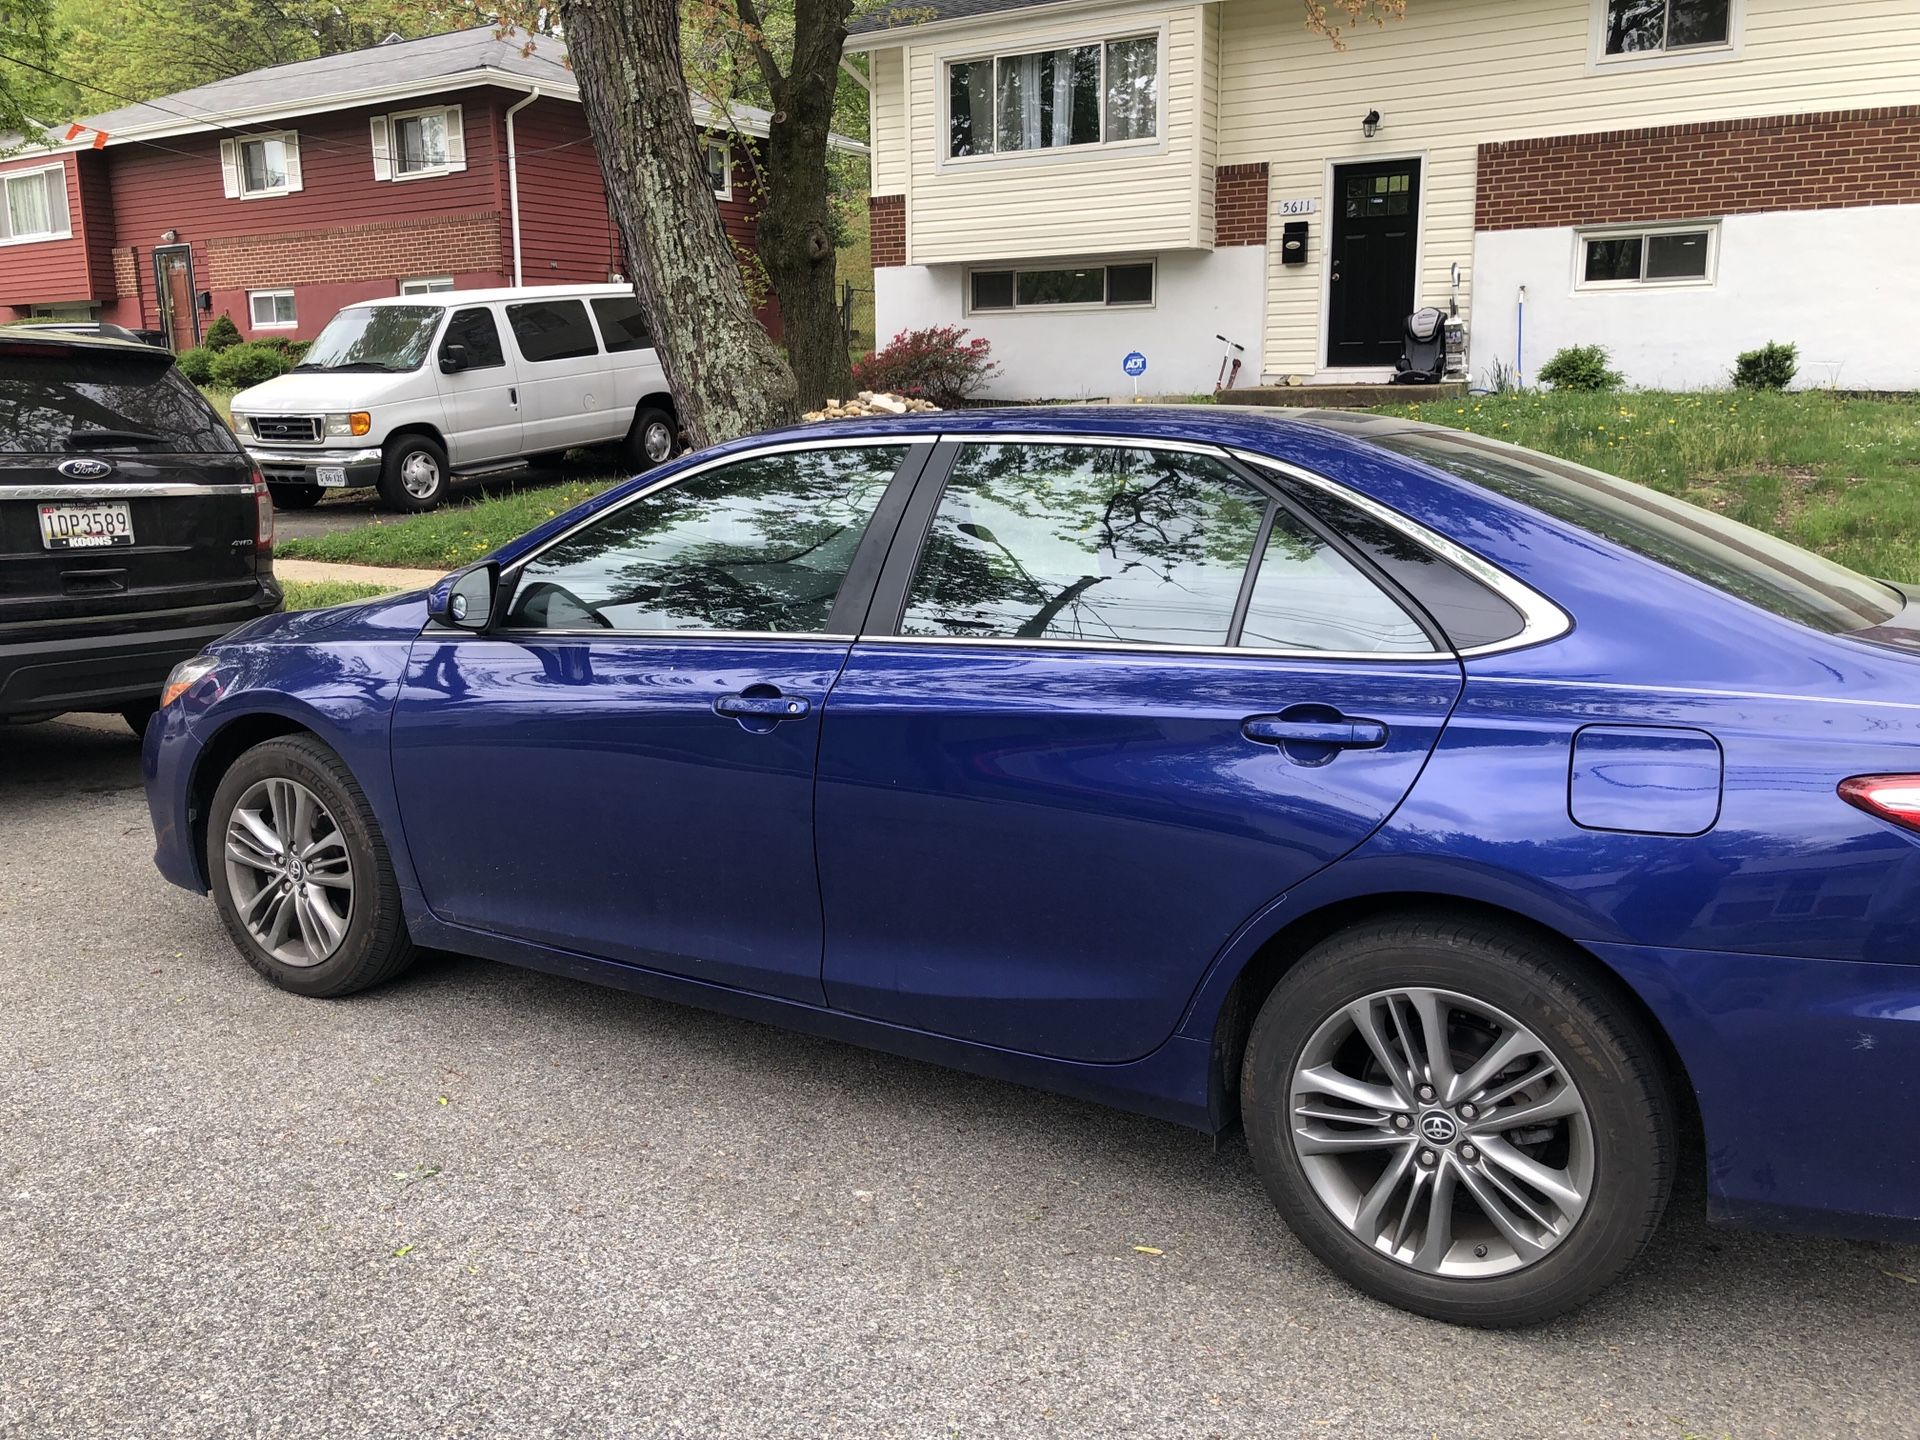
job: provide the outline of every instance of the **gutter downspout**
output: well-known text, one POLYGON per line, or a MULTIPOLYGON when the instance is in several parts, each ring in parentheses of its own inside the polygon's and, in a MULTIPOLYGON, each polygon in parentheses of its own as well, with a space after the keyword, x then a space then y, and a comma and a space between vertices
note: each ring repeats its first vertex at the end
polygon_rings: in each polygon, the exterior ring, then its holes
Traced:
POLYGON ((508 107, 505 113, 506 142, 513 265, 513 283, 516 288, 523 285, 521 229, 517 168, 517 156, 514 119, 516 113, 541 97, 540 87, 536 85, 519 101, 508 107))

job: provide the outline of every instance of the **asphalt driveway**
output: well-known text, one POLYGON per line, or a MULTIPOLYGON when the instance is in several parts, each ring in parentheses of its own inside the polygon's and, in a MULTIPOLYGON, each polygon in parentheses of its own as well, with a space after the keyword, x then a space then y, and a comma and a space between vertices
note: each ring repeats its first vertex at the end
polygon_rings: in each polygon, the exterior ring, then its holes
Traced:
POLYGON ((208 904, 164 885, 153 872, 134 742, 116 720, 0 730, 0 1436, 981 1436, 1730 1437, 1911 1436, 1920 1430, 1920 1250, 1708 1231, 1685 1193, 1649 1259, 1591 1308, 1542 1330, 1511 1335, 1460 1331, 1383 1308, 1338 1284, 1288 1235, 1261 1197, 1243 1145, 889 1057, 483 962, 436 958, 392 987, 340 1002, 307 1001, 270 989, 234 956, 208 904))

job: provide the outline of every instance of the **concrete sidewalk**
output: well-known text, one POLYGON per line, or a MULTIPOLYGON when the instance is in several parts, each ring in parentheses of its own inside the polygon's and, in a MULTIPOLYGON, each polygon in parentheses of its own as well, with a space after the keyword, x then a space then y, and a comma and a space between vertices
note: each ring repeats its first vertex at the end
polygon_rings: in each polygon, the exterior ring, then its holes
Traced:
POLYGON ((397 591, 428 587, 441 578, 446 571, 334 563, 277 558, 274 563, 275 574, 281 579, 305 582, 335 582, 382 585, 397 591))

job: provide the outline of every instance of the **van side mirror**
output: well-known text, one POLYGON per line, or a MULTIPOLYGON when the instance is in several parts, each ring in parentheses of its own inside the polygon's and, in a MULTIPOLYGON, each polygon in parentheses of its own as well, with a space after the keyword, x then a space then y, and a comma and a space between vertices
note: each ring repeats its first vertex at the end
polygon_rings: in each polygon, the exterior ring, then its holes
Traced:
POLYGON ((439 355, 439 367, 443 373, 456 373, 468 367, 468 353, 466 345, 456 342, 448 342, 441 347, 439 355))
POLYGON ((436 584, 428 594, 428 617, 441 624, 470 631, 484 631, 491 622, 499 588, 500 572, 497 562, 487 561, 451 575, 436 584))

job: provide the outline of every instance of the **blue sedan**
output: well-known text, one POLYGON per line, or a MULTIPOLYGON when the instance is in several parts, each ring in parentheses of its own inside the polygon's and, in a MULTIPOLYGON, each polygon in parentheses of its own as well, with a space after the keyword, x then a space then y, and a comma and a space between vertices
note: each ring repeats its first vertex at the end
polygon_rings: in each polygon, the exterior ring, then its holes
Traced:
POLYGON ((1900 590, 1643 487, 1475 436, 1379 417, 1125 409, 937 414, 772 434, 687 456, 565 514, 425 593, 258 621, 177 670, 143 752, 162 873, 213 901, 247 963, 288 991, 334 997, 391 979, 427 946, 568 974, 1099 1100, 1215 1132, 1240 1123, 1274 1204, 1330 1268, 1391 1303, 1469 1325, 1529 1324, 1580 1304, 1631 1264, 1657 1226, 1679 1165, 1703 1157, 1713 1218, 1738 1224, 1920 1239, 1920 610, 1900 590))

